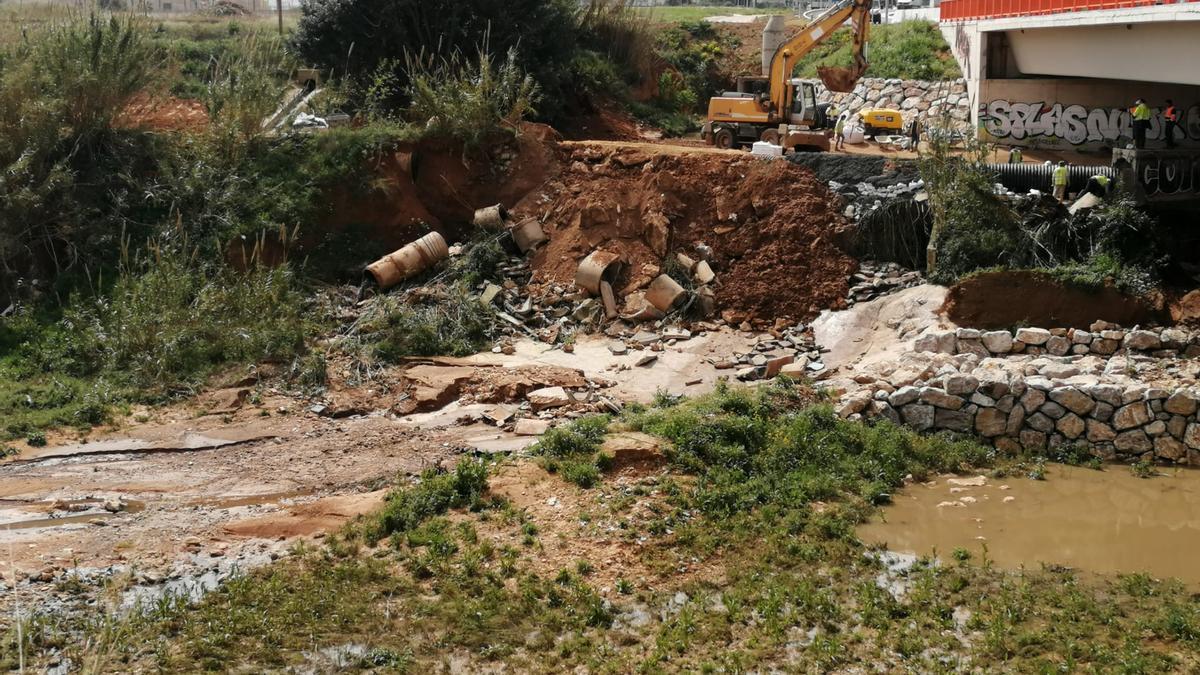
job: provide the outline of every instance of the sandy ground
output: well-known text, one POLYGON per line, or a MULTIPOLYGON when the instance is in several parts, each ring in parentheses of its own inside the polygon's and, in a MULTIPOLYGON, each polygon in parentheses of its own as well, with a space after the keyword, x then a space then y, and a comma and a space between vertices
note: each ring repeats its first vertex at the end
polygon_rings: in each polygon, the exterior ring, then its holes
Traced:
MULTIPOLYGON (((366 414, 333 420, 310 411, 308 402, 277 394, 224 414, 204 414, 205 402, 196 399, 154 412, 152 421, 123 420, 119 430, 97 430, 84 443, 65 438, 0 465, 0 591, 16 587, 20 593, 0 593, 0 613, 14 599, 36 605, 58 595, 51 580, 61 581, 65 570, 87 577, 129 575, 131 584, 151 586, 170 579, 199 579, 267 561, 284 553, 296 538, 319 537, 355 516, 377 508, 397 476, 414 474, 439 463, 449 465, 466 453, 520 452, 537 438, 513 435, 480 419, 498 404, 452 402, 438 410, 399 417, 389 412, 395 396, 359 397, 366 414)), ((651 367, 634 365, 647 351, 615 356, 608 349, 614 341, 601 335, 580 338, 572 355, 531 340, 517 341, 513 355, 483 353, 466 360, 503 368, 550 364, 581 370, 590 378, 612 384, 603 394, 617 401, 649 401, 657 391, 694 395, 709 391, 726 371, 713 365, 753 343, 758 334, 722 329, 665 347, 651 367)))

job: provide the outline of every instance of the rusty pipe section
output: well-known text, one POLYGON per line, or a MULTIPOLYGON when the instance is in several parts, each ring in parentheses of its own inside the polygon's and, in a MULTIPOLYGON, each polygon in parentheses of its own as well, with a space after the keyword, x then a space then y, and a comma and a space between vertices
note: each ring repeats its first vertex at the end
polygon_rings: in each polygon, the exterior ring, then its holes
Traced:
POLYGON ((428 269, 438 262, 449 257, 449 249, 442 235, 437 232, 431 232, 369 265, 367 271, 381 289, 385 289, 428 269))

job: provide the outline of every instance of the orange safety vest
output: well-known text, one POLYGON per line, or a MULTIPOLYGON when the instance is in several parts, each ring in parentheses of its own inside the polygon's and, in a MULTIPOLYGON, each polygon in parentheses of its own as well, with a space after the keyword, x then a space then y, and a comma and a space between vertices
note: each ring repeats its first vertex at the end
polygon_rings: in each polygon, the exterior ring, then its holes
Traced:
POLYGON ((1165 119, 1174 122, 1178 122, 1178 116, 1176 108, 1172 105, 1167 108, 1164 113, 1165 119))

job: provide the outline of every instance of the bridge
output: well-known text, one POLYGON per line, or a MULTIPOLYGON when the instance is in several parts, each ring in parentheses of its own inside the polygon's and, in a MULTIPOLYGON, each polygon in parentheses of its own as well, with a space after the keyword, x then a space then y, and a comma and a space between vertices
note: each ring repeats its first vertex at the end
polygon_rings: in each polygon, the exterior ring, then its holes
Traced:
POLYGON ((1200 63, 1200 0, 1164 4, 1149 0, 943 0, 940 9, 941 28, 966 78, 973 109, 973 120, 984 138, 1008 145, 1075 150, 1101 150, 1127 147, 1132 137, 1130 110, 1136 97, 1144 98, 1153 110, 1147 148, 1166 148, 1162 110, 1172 98, 1182 117, 1174 139, 1180 148, 1200 148, 1200 63))

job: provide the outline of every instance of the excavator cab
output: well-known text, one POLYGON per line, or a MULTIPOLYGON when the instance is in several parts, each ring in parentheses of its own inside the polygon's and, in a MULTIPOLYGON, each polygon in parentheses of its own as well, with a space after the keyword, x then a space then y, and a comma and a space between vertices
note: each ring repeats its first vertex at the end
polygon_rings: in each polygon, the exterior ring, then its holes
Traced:
POLYGON ((816 99, 816 91, 813 83, 800 80, 790 80, 789 87, 793 89, 792 106, 789 112, 789 124, 813 128, 818 128, 818 105, 816 99))

